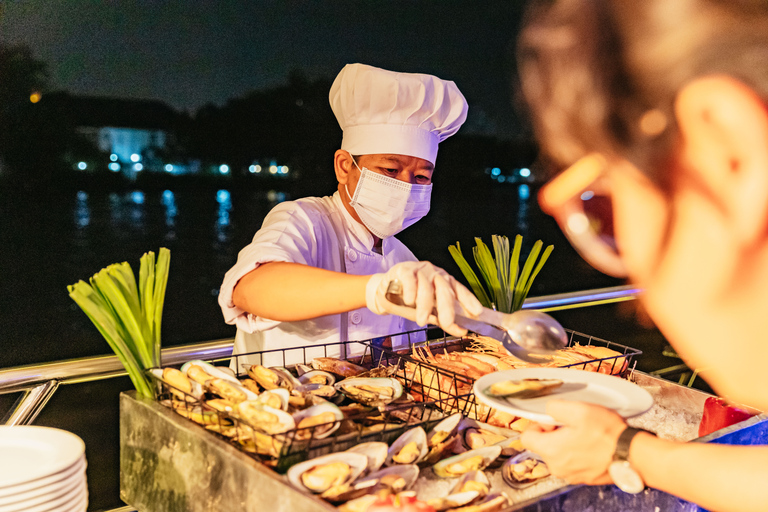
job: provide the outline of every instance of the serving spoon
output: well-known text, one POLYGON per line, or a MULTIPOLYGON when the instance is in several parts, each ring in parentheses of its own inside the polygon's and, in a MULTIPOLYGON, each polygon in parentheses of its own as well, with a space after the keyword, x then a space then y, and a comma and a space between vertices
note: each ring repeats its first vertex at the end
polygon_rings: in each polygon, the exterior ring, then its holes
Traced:
MULTIPOLYGON (((549 354, 567 346, 568 337, 562 325, 551 316, 539 311, 531 310, 521 310, 511 313, 504 313, 483 307, 482 312, 476 317, 468 316, 457 300, 454 305, 455 309, 454 324, 473 332, 496 339, 513 355, 525 361, 536 363, 546 362, 549 354)), ((385 297, 394 307, 390 308, 391 312, 415 322, 416 308, 405 304, 402 297, 402 283, 396 279, 389 282, 385 297)), ((437 312, 433 309, 433 315, 437 316, 437 312)))

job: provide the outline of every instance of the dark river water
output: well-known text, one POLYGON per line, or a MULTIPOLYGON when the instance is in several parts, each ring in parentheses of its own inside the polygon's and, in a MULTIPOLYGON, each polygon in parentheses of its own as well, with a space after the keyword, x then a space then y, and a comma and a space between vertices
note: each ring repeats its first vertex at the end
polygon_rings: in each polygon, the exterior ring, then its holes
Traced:
MULTIPOLYGON (((297 188, 223 183, 104 190, 89 186, 35 189, 10 188, 0 183, 0 341, 0 368, 112 353, 93 325, 68 296, 67 286, 114 262, 129 261, 137 275, 140 255, 166 246, 172 253, 163 321, 163 346, 167 346, 234 336, 234 329, 223 322, 216 298, 223 275, 235 263, 238 251, 248 244, 268 211, 279 201, 298 198, 297 188)), ((505 184, 464 186, 435 183, 431 213, 399 236, 420 259, 430 260, 459 278, 460 272, 448 252, 449 245, 459 241, 468 258, 476 236, 490 244, 491 234, 524 236, 524 255, 538 238, 556 248, 534 285, 531 296, 623 284, 592 269, 574 253, 553 220, 541 213, 535 200, 537 187, 505 184)), ((94 383, 62 386, 35 423, 70 430, 85 439, 91 511, 119 507, 118 394, 131 387, 127 377, 94 383)), ((566 327, 643 350, 637 369, 652 370, 680 362, 661 355, 665 340, 654 328, 638 323, 631 303, 565 311, 554 314, 566 327)), ((16 397, 0 396, 0 418, 9 409, 16 397)), ((317 190, 317 195, 326 195, 333 190, 317 190)))
MULTIPOLYGON (((217 303, 217 292, 224 273, 235 263, 238 251, 249 242, 266 214, 278 201, 297 197, 287 188, 281 190, 223 185, 144 190, 86 190, 68 187, 58 191, 0 189, 0 208, 3 224, 0 240, 0 321, 4 350, 0 357, 0 368, 110 352, 104 341, 67 294, 67 286, 115 262, 128 261, 138 275, 138 260, 144 252, 167 246, 172 254, 163 323, 163 343, 169 345, 233 336, 233 328, 223 323, 217 303)), ((428 259, 457 276, 461 274, 447 251, 449 245, 459 241, 468 258, 477 235, 490 244, 491 234, 523 235, 526 252, 538 238, 556 248, 537 280, 531 295, 562 292, 619 283, 591 269, 572 250, 553 221, 538 210, 534 188, 498 185, 474 192, 446 189, 436 183, 431 214, 399 236, 420 259, 428 259)))

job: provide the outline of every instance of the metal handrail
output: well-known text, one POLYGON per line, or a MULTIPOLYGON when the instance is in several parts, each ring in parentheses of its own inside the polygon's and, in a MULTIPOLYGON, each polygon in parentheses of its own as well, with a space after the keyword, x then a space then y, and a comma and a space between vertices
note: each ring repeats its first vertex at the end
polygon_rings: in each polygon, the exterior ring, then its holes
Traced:
MULTIPOLYGON (((22 395, 0 425, 22 425, 31 424, 50 399, 60 384, 71 384, 89 382, 128 375, 115 355, 105 355, 14 367, 0 370, 0 395, 22 391, 22 395)), ((522 308, 553 311, 620 302, 637 298, 643 290, 630 286, 619 286, 614 287, 528 298, 522 308)), ((231 357, 234 343, 234 338, 228 338, 165 348, 161 352, 161 360, 164 365, 176 365, 195 359, 216 360, 231 357)), ((124 506, 107 512, 135 512, 134 507, 124 506)))
MULTIPOLYGON (((0 394, 22 391, 26 393, 16 402, 14 409, 7 417, 6 422, 11 421, 16 425, 28 424, 32 422, 59 385, 89 382, 128 375, 116 355, 105 355, 0 369, 0 394)), ((522 308, 552 311, 632 300, 643 291, 633 286, 618 286, 614 287, 528 298, 522 308)), ((180 364, 195 359, 215 360, 229 358, 233 350, 234 338, 227 338, 212 341, 169 347, 162 350, 161 359, 164 365, 180 364)))

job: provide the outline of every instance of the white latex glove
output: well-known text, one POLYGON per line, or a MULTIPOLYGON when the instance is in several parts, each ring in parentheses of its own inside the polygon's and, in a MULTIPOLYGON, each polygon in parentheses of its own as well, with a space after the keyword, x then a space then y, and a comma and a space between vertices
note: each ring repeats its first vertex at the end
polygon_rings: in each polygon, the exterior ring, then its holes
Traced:
POLYGON ((368 309, 379 315, 390 314, 401 314, 402 306, 395 312, 395 306, 384 297, 390 282, 396 279, 402 283, 402 296, 404 304, 415 306, 415 314, 407 318, 414 321, 421 326, 432 323, 437 325, 450 334, 460 336, 466 334, 466 330, 454 324, 456 302, 470 316, 476 317, 482 312, 482 305, 472 293, 444 270, 425 261, 405 262, 394 265, 386 273, 374 274, 369 280, 366 287, 366 301, 368 309), (437 316, 433 316, 433 308, 437 310, 437 316))

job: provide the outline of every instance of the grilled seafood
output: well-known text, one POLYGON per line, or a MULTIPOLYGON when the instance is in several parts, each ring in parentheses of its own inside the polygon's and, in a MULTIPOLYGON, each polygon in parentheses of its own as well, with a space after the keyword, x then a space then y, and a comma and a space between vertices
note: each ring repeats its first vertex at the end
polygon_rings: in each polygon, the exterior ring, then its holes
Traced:
POLYGON ((299 430, 296 435, 297 439, 307 439, 313 436, 322 435, 333 427, 336 420, 334 413, 329 411, 330 412, 324 412, 314 416, 308 416, 299 421, 296 427, 299 430), (318 427, 313 430, 310 428, 322 425, 324 427, 318 427))
POLYGON ((499 457, 502 449, 498 446, 488 446, 463 453, 443 460, 437 463, 433 467, 433 471, 438 477, 445 478, 451 478, 460 476, 471 471, 484 469, 499 457))
POLYGON ((399 464, 414 464, 420 462, 428 453, 426 432, 420 426, 406 431, 393 442, 388 451, 388 456, 384 463, 388 466, 399 464))
POLYGON ((332 487, 337 486, 345 482, 351 473, 351 469, 349 465, 343 462, 338 461, 322 465, 316 466, 308 470, 301 474, 301 481, 307 488, 316 493, 321 493, 326 491, 332 487))
POLYGON ((279 375, 270 369, 260 365, 252 365, 247 372, 249 377, 258 383, 263 388, 266 390, 279 389, 281 380, 279 375))
POLYGON ((248 399, 248 396, 243 388, 232 382, 224 379, 216 378, 207 381, 207 386, 209 391, 233 403, 239 403, 248 399))
POLYGON ((411 441, 404 445, 397 453, 392 456, 393 461, 399 464, 410 464, 416 461, 419 456, 420 452, 419 446, 416 441, 411 441))
POLYGON ((485 393, 494 397, 502 397, 520 399, 537 397, 546 395, 551 393, 556 389, 563 385, 563 381, 558 379, 546 379, 526 378, 528 379, 499 381, 486 388, 485 393))
POLYGON ((516 482, 525 483, 530 482, 550 475, 548 468, 545 463, 533 458, 529 458, 515 464, 511 464, 506 467, 507 475, 516 482))
POLYGON ((329 357, 320 357, 312 360, 311 365, 314 369, 328 372, 345 377, 354 377, 366 371, 366 369, 351 362, 329 357))
POLYGON ((251 400, 238 403, 235 413, 235 415, 244 420, 254 427, 268 434, 279 434, 291 430, 296 427, 292 416, 279 409, 276 409, 251 400))
POLYGON ((335 384, 335 388, 340 391, 353 400, 369 406, 378 406, 387 404, 401 397, 403 393, 403 388, 401 383, 397 379, 391 378, 349 378, 335 384))
POLYGON ((205 383, 213 378, 213 376, 208 373, 200 366, 196 364, 192 364, 187 370, 186 375, 191 379, 201 384, 207 384, 205 383))
POLYGON ((363 471, 368 459, 362 454, 339 452, 311 459, 291 466, 287 473, 288 480, 295 486, 301 489, 305 489, 313 493, 320 494, 325 492, 332 488, 342 486, 354 481, 363 471))

